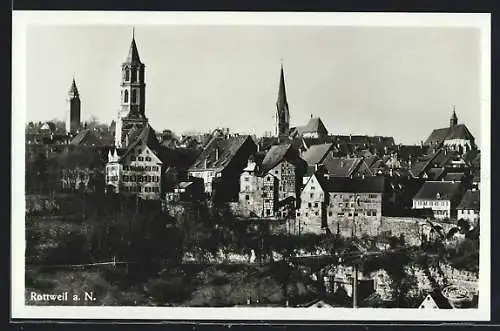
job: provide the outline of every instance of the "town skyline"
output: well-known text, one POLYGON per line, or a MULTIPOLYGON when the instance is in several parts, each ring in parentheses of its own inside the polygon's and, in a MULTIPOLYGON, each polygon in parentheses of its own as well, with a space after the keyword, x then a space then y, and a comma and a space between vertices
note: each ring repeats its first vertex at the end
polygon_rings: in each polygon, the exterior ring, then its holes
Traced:
MULTIPOLYGON (((202 27, 153 27, 135 26, 135 36, 140 56, 146 67, 146 115, 154 129, 170 129, 178 134, 188 131, 206 132, 217 127, 228 127, 234 132, 262 136, 267 131, 273 131, 281 60, 283 64, 292 127, 304 125, 311 116, 320 117, 331 134, 393 136, 397 143, 418 144, 436 127, 446 127, 454 105, 460 122, 465 123, 480 143, 480 118, 476 115, 481 106, 479 95, 479 48, 471 45, 479 40, 479 32, 472 29, 442 28, 287 27, 261 27, 257 26, 229 27, 208 26, 202 27), (235 39, 252 40, 238 52, 232 46, 235 39), (169 41, 166 51, 155 51, 154 40, 169 41), (394 49, 386 49, 394 43, 407 40, 411 34, 411 43, 394 49), (305 42, 311 54, 293 47, 305 42), (254 57, 256 65, 248 65, 247 57, 254 57), (204 50, 202 58, 193 53, 196 49, 204 50), (337 54, 337 60, 327 60, 330 54, 337 54), (355 49, 347 52, 345 45, 355 49), (408 115, 414 115, 410 122, 408 115)), ((66 98, 73 76, 80 92, 82 103, 82 122, 94 116, 100 121, 108 124, 115 120, 120 98, 120 65, 124 61, 132 35, 132 26, 108 27, 35 27, 28 33, 29 47, 37 47, 39 51, 28 51, 28 88, 27 121, 65 120, 66 98), (60 67, 40 65, 48 56, 56 57, 60 67), (42 84, 40 78, 50 74, 54 84, 42 84), (93 74, 103 75, 101 79, 91 78, 93 74), (39 48, 36 43, 43 43, 45 47, 39 48), (64 52, 54 52, 58 47, 64 52), (86 53, 92 47, 95 51, 86 53)))

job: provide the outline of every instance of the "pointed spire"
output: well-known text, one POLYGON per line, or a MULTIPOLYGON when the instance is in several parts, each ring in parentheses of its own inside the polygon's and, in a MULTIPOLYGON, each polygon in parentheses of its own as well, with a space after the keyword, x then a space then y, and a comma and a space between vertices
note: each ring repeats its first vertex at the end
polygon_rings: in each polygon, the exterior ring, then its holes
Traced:
POLYGON ((285 84, 284 78, 283 63, 281 62, 280 80, 279 85, 278 95, 277 104, 278 109, 281 110, 288 106, 287 102, 285 84))
POLYGON ((456 114, 455 107, 455 105, 453 105, 453 111, 452 115, 450 119, 450 127, 456 126, 458 123, 458 118, 456 114))
POLYGON ((75 76, 73 73, 73 77, 71 86, 69 92, 70 95, 75 96, 79 96, 79 94, 76 84, 75 80, 75 76))
POLYGON ((128 63, 141 63, 137 48, 137 46, 135 40, 135 27, 133 27, 132 39, 131 44, 128 55, 126 61, 128 63))

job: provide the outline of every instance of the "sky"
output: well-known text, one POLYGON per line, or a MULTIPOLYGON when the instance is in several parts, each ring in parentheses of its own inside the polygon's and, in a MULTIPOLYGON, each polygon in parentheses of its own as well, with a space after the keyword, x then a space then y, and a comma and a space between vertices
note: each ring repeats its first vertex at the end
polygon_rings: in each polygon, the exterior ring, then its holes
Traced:
MULTIPOLYGON (((141 60, 146 64, 146 115, 154 130, 170 129, 178 133, 195 130, 205 132, 217 127, 228 127, 231 131, 261 135, 274 129, 280 66, 282 61, 292 126, 305 125, 311 116, 320 117, 331 134, 359 134, 393 136, 396 143, 417 144, 426 139, 433 129, 448 126, 454 104, 460 124, 464 122, 480 144, 480 30, 476 28, 438 27, 298 26, 179 26, 135 25, 135 37, 141 60)), ((67 94, 74 76, 81 95, 82 122, 94 115, 101 122, 109 123, 116 117, 120 104, 121 64, 127 56, 132 36, 132 26, 118 25, 89 25, 29 26, 27 36, 27 121, 64 120, 67 109, 67 94)))

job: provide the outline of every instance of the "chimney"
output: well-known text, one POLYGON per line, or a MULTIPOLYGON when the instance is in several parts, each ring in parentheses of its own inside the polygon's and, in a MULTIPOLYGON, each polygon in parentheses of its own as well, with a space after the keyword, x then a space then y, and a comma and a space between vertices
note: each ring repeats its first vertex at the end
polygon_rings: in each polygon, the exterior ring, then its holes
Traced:
POLYGON ((352 141, 352 134, 349 134, 349 140, 352 141))
POLYGON ((313 118, 313 114, 311 112, 310 116, 311 120, 313 118))
POLYGON ((218 161, 219 159, 219 150, 218 146, 215 150, 215 160, 218 161))
POLYGON ((340 164, 342 168, 343 166, 344 168, 344 164, 345 166, 343 159, 340 164))
POLYGON ((256 144, 257 146, 257 152, 260 152, 260 142, 256 144))
POLYGON ((208 167, 207 158, 205 158, 204 161, 204 168, 206 169, 208 167))

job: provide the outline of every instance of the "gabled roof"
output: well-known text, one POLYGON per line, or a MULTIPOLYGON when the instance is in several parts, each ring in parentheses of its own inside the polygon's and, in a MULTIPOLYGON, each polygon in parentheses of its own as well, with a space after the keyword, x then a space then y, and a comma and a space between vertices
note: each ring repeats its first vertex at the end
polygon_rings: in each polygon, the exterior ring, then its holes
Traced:
POLYGON ((85 130, 80 132, 71 140, 70 144, 73 145, 78 145, 97 146, 101 146, 102 144, 101 142, 91 130, 85 130))
POLYGON ((318 133, 321 135, 327 135, 328 131, 325 126, 321 119, 318 117, 312 117, 305 126, 298 126, 294 128, 291 129, 291 135, 302 135, 305 133, 318 133))
POLYGON ((266 154, 262 162, 261 167, 261 171, 263 175, 268 172, 284 160, 295 161, 298 157, 298 153, 293 149, 291 144, 282 144, 280 145, 273 145, 266 154))
POLYGON ((329 144, 314 145, 310 146, 309 149, 302 154, 302 158, 310 165, 321 163, 323 160, 327 155, 334 147, 335 146, 331 143, 327 143, 329 144))
POLYGON ((153 128, 148 124, 137 134, 137 132, 132 136, 136 137, 129 143, 122 155, 120 155, 120 158, 123 159, 129 155, 138 146, 145 145, 162 161, 164 165, 170 165, 174 164, 174 159, 173 154, 161 145, 157 139, 156 134, 153 128))
POLYGON ((327 170, 329 175, 333 177, 348 177, 352 176, 361 163, 363 158, 352 158, 338 157, 334 157, 330 154, 328 154, 323 161, 323 163, 327 170))
POLYGON ((424 143, 425 145, 440 144, 444 141, 448 134, 450 128, 446 128, 434 129, 431 134, 424 143))
POLYGON ((446 170, 443 168, 430 168, 424 173, 429 177, 426 177, 430 180, 440 180, 442 179, 444 175, 446 170))
POLYGON ((453 200, 459 197, 462 183, 451 182, 437 181, 426 181, 422 186, 413 199, 428 200, 453 200))
POLYGON ((439 145, 445 141, 445 140, 458 139, 473 140, 474 138, 468 129, 465 124, 459 124, 454 126, 443 128, 433 130, 431 134, 425 142, 426 145, 430 145, 435 144, 439 145))
POLYGON ((372 176, 374 177, 358 178, 329 178, 326 187, 326 191, 331 192, 363 193, 383 193, 385 190, 385 178, 382 176, 372 176))
POLYGON ((476 210, 478 211, 480 208, 480 191, 478 190, 472 191, 474 190, 467 190, 464 195, 457 209, 476 210))
POLYGON ((443 179, 445 181, 463 181, 464 177, 465 179, 465 174, 463 173, 452 173, 450 172, 445 175, 443 179))
POLYGON ((240 136, 234 136, 226 138, 224 137, 213 137, 204 148, 194 163, 189 169, 191 171, 211 169, 222 170, 227 167, 243 145, 248 141, 254 144, 250 135, 242 135, 240 136))

